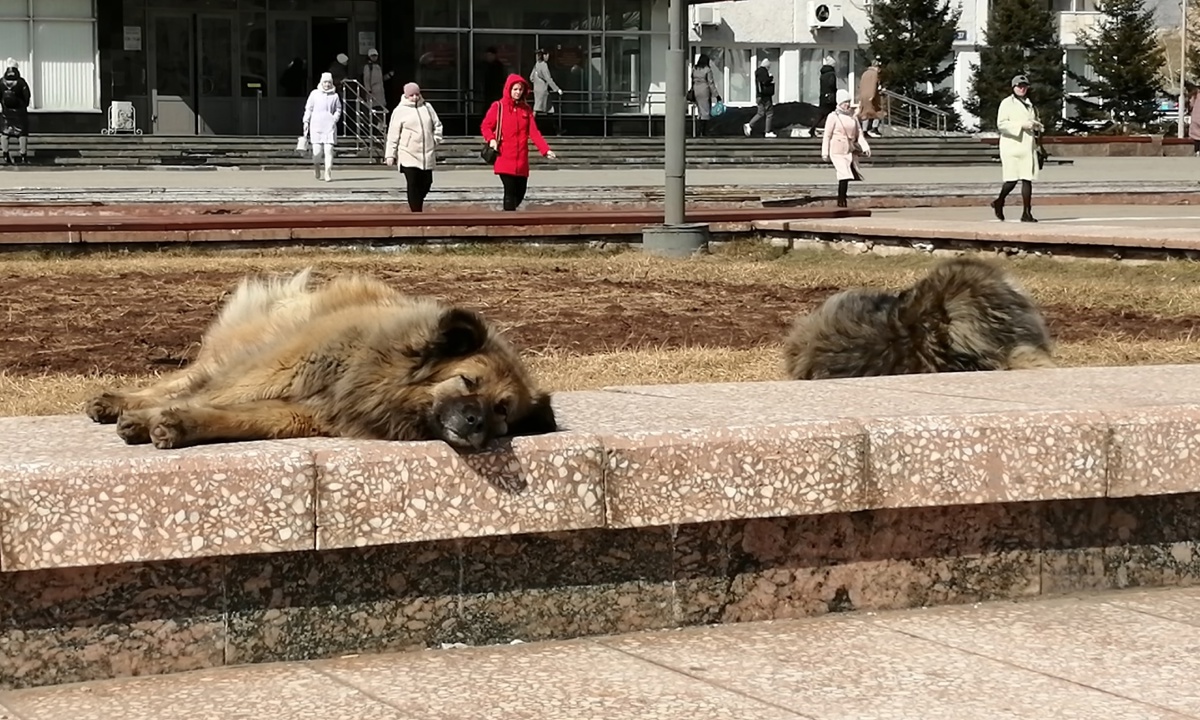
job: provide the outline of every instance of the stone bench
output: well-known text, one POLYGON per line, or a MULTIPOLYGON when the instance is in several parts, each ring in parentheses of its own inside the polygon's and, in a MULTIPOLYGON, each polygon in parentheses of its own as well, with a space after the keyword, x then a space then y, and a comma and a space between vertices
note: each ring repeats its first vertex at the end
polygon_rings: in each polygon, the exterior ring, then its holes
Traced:
POLYGON ((215 666, 466 643, 561 638, 655 628, 1030 596, 1112 587, 1190 583, 1200 573, 1200 366, 1158 366, 788 382, 623 387, 556 395, 563 431, 461 456, 441 443, 379 443, 328 439, 216 445, 173 451, 124 446, 111 429, 77 417, 0 418, 0 687, 18 687, 215 666))

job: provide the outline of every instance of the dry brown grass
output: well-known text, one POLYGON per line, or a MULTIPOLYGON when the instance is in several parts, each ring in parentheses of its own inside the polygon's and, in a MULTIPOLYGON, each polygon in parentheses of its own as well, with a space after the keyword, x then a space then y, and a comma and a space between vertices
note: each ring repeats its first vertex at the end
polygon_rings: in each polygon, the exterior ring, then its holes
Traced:
MULTIPOLYGON (((180 249, 149 254, 109 253, 77 258, 25 256, 10 256, 0 261, 0 272, 23 277, 90 275, 137 272, 285 272, 312 265, 324 271, 347 269, 369 271, 374 268, 420 272, 520 269, 536 272, 563 269, 581 278, 621 281, 690 280, 738 285, 769 283, 784 286, 870 286, 897 287, 913 281, 940 259, 920 254, 891 256, 851 255, 836 251, 807 251, 786 253, 756 244, 734 244, 704 259, 685 261, 648 257, 636 251, 605 253, 502 245, 438 250, 418 249, 397 253, 292 249, 217 253, 180 249)), ((1200 313, 1200 263, 1172 259, 1143 265, 1114 262, 1077 262, 1037 257, 1003 259, 1040 302, 1069 304, 1081 308, 1136 308, 1142 312, 1175 315, 1200 313)))
MULTIPOLYGON (((576 356, 543 355, 530 358, 531 368, 544 386, 557 391, 588 390, 612 386, 715 382, 743 382, 781 379, 780 347, 770 346, 748 350, 700 349, 644 350, 576 356)), ((113 375, 16 377, 0 373, 0 416, 71 414, 80 412, 85 399, 103 389, 142 381, 146 378, 113 375)), ((1064 344, 1057 351, 1063 366, 1110 366, 1200 363, 1200 343, 1148 341, 1122 343, 1105 342, 1064 344)))

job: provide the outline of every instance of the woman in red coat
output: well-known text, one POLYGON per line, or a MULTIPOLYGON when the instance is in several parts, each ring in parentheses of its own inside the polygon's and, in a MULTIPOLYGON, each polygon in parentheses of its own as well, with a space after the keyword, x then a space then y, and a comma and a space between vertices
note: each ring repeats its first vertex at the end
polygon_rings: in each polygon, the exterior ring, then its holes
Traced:
POLYGON ((521 75, 511 74, 507 79, 502 97, 491 105, 484 117, 481 128, 483 139, 499 152, 494 165, 494 172, 500 177, 504 187, 503 210, 514 212, 524 199, 530 170, 528 144, 531 139, 543 156, 552 159, 556 157, 537 127, 532 110, 527 99, 530 92, 530 85, 521 75), (501 130, 497 138, 497 124, 501 130))

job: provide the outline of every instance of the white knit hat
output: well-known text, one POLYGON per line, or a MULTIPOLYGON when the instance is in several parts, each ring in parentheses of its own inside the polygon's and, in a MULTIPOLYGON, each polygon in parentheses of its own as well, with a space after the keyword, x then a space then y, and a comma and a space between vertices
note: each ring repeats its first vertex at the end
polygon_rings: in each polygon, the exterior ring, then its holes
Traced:
POLYGON ((12 68, 17 68, 18 64, 16 60, 10 57, 5 60, 5 69, 12 68))
POLYGON ((840 104, 844 102, 849 102, 851 99, 851 95, 849 91, 844 89, 839 89, 836 93, 836 103, 840 104))

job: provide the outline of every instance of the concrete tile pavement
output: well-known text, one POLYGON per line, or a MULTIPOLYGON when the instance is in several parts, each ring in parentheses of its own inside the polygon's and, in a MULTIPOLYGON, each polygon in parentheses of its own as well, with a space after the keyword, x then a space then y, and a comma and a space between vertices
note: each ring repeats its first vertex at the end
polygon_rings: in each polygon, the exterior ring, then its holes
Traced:
MULTIPOLYGON (((310 169, 283 170, 189 169, 125 170, 25 170, 0 172, 0 190, 22 188, 321 188, 325 190, 356 188, 390 189, 403 186, 403 180, 394 169, 379 167, 348 167, 336 171, 331 184, 314 180, 310 169)), ((1047 167, 1039 176, 1039 183, 1087 182, 1136 189, 1139 183, 1154 181, 1196 182, 1200 175, 1200 159, 1192 157, 1099 157, 1074 159, 1073 165, 1047 167)), ((866 182, 855 184, 855 195, 863 189, 887 185, 942 184, 953 186, 976 183, 1001 184, 1000 168, 998 164, 955 167, 865 167, 866 182)), ((732 168, 688 170, 686 178, 689 185, 763 186, 781 184, 836 184, 832 167, 761 168, 748 166, 732 168)), ((541 188, 663 186, 665 174, 658 169, 542 170, 533 170, 530 181, 531 200, 541 188)), ((489 168, 435 171, 434 190, 499 188, 499 181, 489 168)))
POLYGON ((7 720, 91 720, 279 718, 365 719, 554 718, 571 719, 746 718, 834 720, 1095 718, 1141 720, 1200 718, 1200 588, 1118 592, 1025 603, 1003 603, 699 628, 576 641, 357 656, 317 662, 264 665, 0 693, 0 718, 7 720))

